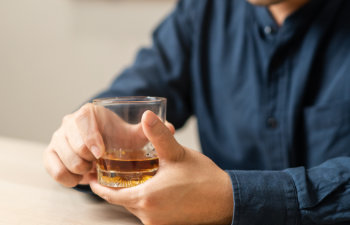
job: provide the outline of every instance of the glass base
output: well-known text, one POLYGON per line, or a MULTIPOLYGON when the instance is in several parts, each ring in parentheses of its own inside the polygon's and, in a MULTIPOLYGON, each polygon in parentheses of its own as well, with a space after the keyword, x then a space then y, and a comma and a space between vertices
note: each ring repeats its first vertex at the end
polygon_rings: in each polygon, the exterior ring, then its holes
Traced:
POLYGON ((112 187, 131 187, 136 186, 143 183, 153 177, 156 173, 158 169, 154 169, 150 171, 142 172, 128 172, 114 171, 110 171, 102 170, 101 168, 97 168, 97 179, 100 184, 105 186, 112 187))

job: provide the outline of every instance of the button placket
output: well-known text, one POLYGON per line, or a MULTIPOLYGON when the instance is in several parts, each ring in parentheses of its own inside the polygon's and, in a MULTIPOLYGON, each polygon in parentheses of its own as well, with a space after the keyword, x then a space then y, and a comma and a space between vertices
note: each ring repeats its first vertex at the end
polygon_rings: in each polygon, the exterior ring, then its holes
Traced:
POLYGON ((264 29, 265 34, 271 34, 273 30, 271 26, 265 26, 264 29))
POLYGON ((278 122, 276 118, 272 116, 270 116, 269 118, 268 116, 266 123, 267 121, 267 126, 272 129, 276 129, 278 126, 278 122))

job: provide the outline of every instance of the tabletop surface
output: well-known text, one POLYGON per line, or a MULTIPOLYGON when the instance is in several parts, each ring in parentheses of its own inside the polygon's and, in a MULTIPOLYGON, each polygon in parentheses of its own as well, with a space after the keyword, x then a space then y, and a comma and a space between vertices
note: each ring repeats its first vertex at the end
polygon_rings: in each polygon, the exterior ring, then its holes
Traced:
POLYGON ((116 224, 121 225, 142 224, 139 220, 122 207, 111 205, 89 194, 81 193, 70 188, 66 188, 53 181, 46 172, 43 166, 42 159, 42 153, 46 146, 42 144, 15 139, 0 137, 0 224, 13 225, 98 225, 103 225, 116 224))

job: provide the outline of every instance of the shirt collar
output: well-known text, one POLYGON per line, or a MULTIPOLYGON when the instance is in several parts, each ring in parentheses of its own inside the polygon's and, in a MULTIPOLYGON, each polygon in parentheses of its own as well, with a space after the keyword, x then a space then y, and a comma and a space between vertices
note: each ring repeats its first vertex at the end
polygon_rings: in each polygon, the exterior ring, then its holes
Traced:
POLYGON ((302 28, 307 26, 311 21, 314 16, 319 12, 325 0, 310 0, 310 1, 293 13, 287 17, 282 26, 280 28, 271 14, 267 7, 255 6, 251 5, 254 16, 255 22, 259 27, 266 35, 270 34, 279 33, 283 32, 284 35, 290 35, 303 29, 302 28))

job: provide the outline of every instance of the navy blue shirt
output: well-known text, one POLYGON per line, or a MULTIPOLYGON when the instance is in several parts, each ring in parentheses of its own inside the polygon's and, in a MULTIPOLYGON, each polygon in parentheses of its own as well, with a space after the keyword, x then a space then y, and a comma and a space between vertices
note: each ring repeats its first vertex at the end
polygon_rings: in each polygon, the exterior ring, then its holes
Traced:
POLYGON ((167 119, 179 129, 192 114, 197 117, 202 151, 231 176, 234 193, 234 216, 232 224, 246 225, 263 224, 269 225, 298 224, 350 224, 350 0, 312 0, 286 19, 283 25, 279 28, 266 7, 254 6, 243 0, 179 1, 176 8, 159 26, 153 34, 153 43, 151 47, 140 50, 133 64, 118 77, 107 90, 96 97, 142 95, 163 96, 168 99, 167 119))

